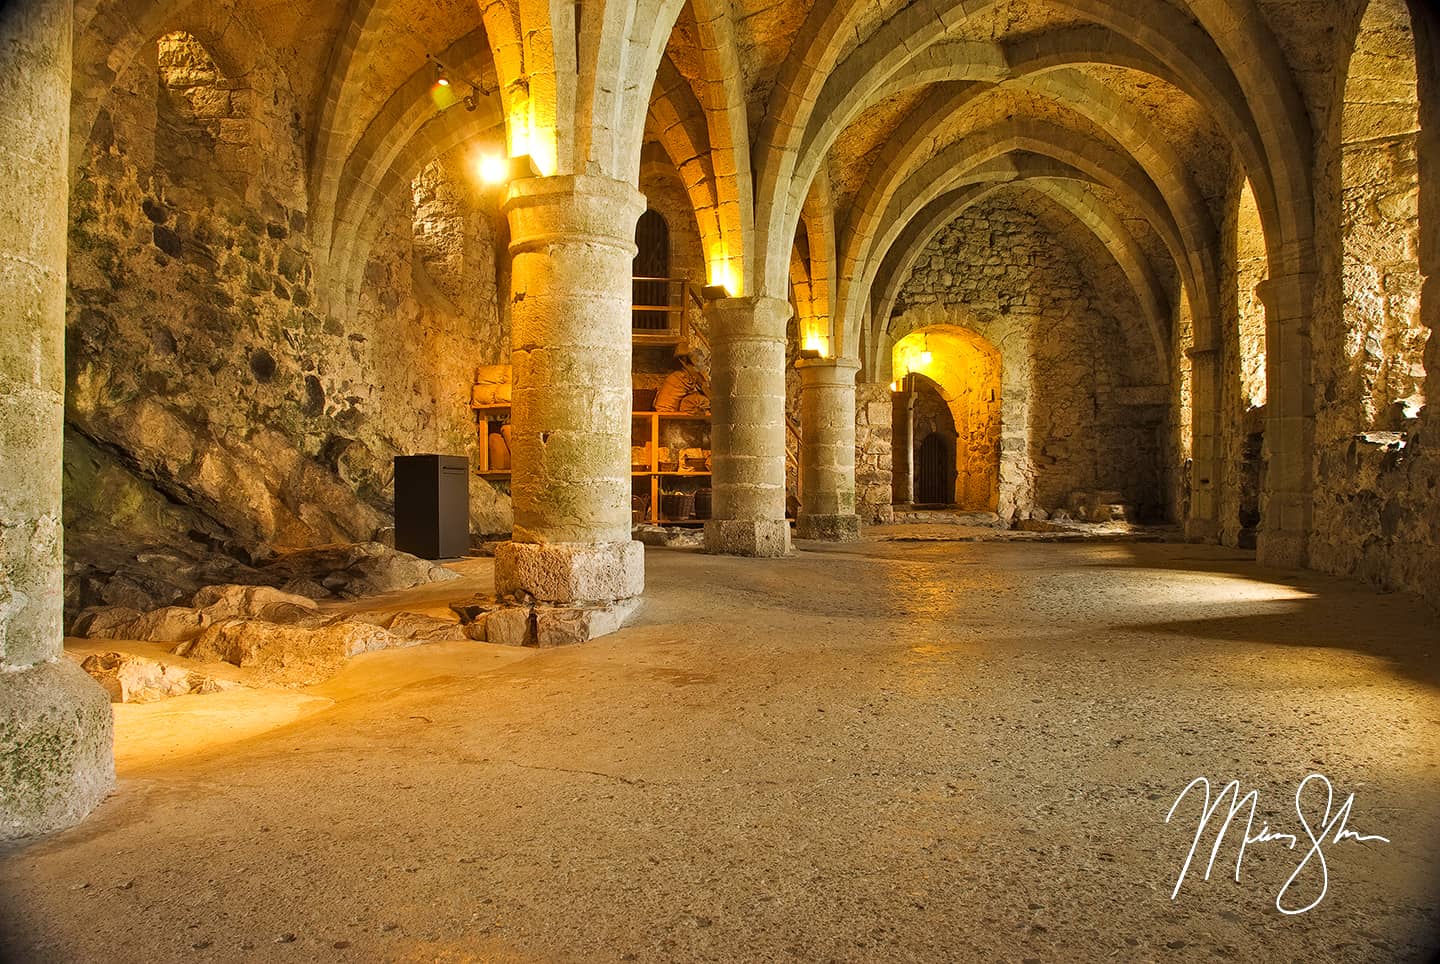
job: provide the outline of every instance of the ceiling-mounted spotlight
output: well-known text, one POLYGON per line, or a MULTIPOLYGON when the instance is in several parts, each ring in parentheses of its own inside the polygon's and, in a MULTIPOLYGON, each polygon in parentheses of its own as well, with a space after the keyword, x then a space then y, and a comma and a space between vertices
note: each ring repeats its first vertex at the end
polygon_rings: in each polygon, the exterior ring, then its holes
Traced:
POLYGON ((484 84, 483 80, 479 83, 465 77, 461 76, 452 81, 448 68, 432 54, 426 53, 426 59, 433 65, 435 86, 453 90, 457 85, 463 85, 469 88, 469 92, 455 100, 438 104, 442 110, 457 103, 463 104, 466 110, 472 112, 477 110, 482 98, 496 92, 484 84))

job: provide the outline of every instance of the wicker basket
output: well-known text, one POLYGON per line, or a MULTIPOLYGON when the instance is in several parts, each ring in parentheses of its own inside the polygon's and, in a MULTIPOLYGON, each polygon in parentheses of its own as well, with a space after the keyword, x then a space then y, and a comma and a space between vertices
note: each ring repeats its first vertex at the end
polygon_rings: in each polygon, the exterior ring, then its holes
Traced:
POLYGON ((690 519, 694 512, 694 495, 679 493, 667 493, 660 496, 660 514, 662 519, 674 521, 681 521, 690 519))

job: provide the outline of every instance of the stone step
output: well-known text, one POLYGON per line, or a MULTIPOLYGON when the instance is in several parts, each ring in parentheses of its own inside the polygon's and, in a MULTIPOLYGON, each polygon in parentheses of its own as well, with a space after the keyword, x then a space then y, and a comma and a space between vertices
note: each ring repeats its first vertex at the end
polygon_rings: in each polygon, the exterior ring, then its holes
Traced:
POLYGON ((1001 529, 1005 529, 1006 525, 997 513, 942 509, 908 509, 896 508, 893 514, 893 524, 951 525, 1001 529))

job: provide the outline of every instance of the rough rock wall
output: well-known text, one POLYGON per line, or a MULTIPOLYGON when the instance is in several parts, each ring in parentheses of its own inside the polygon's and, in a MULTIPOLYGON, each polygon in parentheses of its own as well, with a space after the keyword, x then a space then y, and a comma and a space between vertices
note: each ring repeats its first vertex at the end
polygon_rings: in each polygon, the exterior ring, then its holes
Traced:
POLYGON ((1336 8, 1333 38, 1306 93, 1317 134, 1316 204, 1318 275, 1313 333, 1316 421, 1314 529, 1310 546, 1310 564, 1325 571, 1358 576, 1384 588, 1410 590, 1440 601, 1440 450, 1433 402, 1440 390, 1440 340, 1433 337, 1440 309, 1435 277, 1440 267, 1440 195, 1440 135, 1440 12, 1425 3, 1406 4, 1398 0, 1353 1, 1336 8))
POLYGON ((1168 431, 1172 451, 1168 487, 1172 518, 1182 522, 1189 517, 1191 498, 1191 468, 1194 434, 1193 415, 1194 365, 1188 354, 1194 347, 1194 323, 1188 300, 1182 294, 1172 312, 1172 343, 1174 347, 1173 365, 1170 387, 1170 419, 1168 431))
POLYGON ((1148 355, 1137 340, 1138 308, 1119 274, 1087 256, 1085 268, 1036 215, 998 197, 975 206, 945 228, 918 259, 900 295, 890 329, 893 340, 927 326, 957 326, 979 335, 1000 351, 1002 368, 1000 513, 1007 518, 1031 508, 1054 509, 1068 504, 1073 491, 1117 490, 1136 508, 1154 514, 1162 511, 1166 496, 1161 482, 1167 444, 1163 439, 1168 406, 1132 389, 1164 378, 1144 365, 1148 355))
MULTIPOLYGON (((72 561, 128 543, 220 548, 242 555, 264 554, 272 548, 369 539, 389 523, 389 457, 398 452, 463 451, 474 442, 467 402, 474 365, 494 358, 505 341, 495 314, 493 237, 484 216, 447 196, 438 171, 419 179, 416 203, 396 212, 375 250, 357 310, 324 311, 308 229, 303 142, 284 71, 263 56, 243 78, 228 77, 194 38, 177 33, 164 38, 119 78, 72 182, 67 361, 67 534, 72 561)), ((505 505, 480 493, 480 530, 507 524, 505 505)))
MULTIPOLYGON (((372 250, 352 326, 365 338, 361 379, 346 383, 361 413, 353 432, 329 438, 326 457, 345 481, 369 501, 390 508, 393 456, 424 451, 467 455, 475 462, 479 441, 468 402, 476 366, 510 362, 509 334, 498 310, 496 253, 501 237, 498 191, 479 189, 468 174, 466 152, 461 149, 429 163, 414 179, 411 195, 397 204, 372 250)), ((504 484, 471 478, 471 530, 478 535, 509 534, 513 518, 504 484)))

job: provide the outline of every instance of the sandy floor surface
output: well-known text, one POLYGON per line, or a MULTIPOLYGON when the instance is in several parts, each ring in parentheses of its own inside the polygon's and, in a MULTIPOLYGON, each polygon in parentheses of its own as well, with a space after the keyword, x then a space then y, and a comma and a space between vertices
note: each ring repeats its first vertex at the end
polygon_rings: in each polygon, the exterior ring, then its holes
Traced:
MULTIPOLYGON (((0 927, 10 958, 27 961, 902 960, 1428 960, 1440 943, 1440 621, 1417 600, 1322 577, 1261 571, 1242 554, 1197 546, 876 541, 854 546, 806 545, 790 560, 756 561, 650 549, 647 602, 633 627, 588 645, 544 652, 454 642, 362 656, 326 684, 301 691, 241 691, 117 708, 118 790, 84 825, 0 856, 0 927), (1234 880, 1244 813, 1224 841, 1209 882, 1202 879, 1216 827, 1208 832, 1177 898, 1170 896, 1196 832, 1201 796, 1191 793, 1167 826, 1166 813, 1188 783, 1200 776, 1259 792, 1253 829, 1299 836, 1251 842, 1234 880), (1353 792, 1347 829, 1391 841, 1332 840, 1281 890, 1311 847, 1295 811, 1296 785, 1313 773, 1333 783, 1332 819, 1353 792)), ((442 605, 488 580, 487 562, 468 562, 468 580, 390 603, 442 605)), ((1318 836, 1324 817, 1324 787, 1312 780, 1302 805, 1318 836)))

